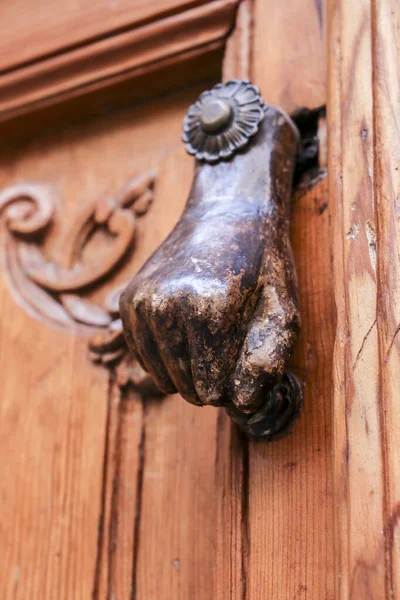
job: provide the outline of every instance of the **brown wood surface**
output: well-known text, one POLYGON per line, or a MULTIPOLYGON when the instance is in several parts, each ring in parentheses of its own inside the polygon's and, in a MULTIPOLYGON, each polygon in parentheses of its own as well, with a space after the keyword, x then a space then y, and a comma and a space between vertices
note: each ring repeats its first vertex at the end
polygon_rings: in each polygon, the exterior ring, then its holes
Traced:
POLYGON ((397 3, 364 0, 357 3, 331 2, 329 44, 330 66, 329 82, 330 162, 330 194, 336 201, 332 203, 334 276, 338 319, 334 367, 334 465, 336 598, 399 598, 399 531, 398 527, 400 490, 398 486, 399 444, 399 412, 395 399, 398 388, 398 253, 397 249, 399 180, 398 173, 399 154, 397 105, 399 101, 398 36, 400 13, 397 3))
MULTIPOLYGON (((131 86, 141 86, 141 82, 132 81, 143 76, 143 72, 150 71, 154 78, 159 78, 157 71, 165 67, 166 62, 180 63, 182 55, 197 53, 206 54, 218 44, 222 48, 233 25, 238 0, 215 0, 200 6, 190 6, 198 3, 182 6, 178 14, 162 14, 141 24, 139 6, 136 14, 132 5, 130 9, 137 19, 132 25, 127 16, 122 31, 107 30, 105 35, 78 45, 73 45, 73 32, 80 28, 68 29, 68 39, 72 45, 34 61, 0 72, 0 121, 5 121, 44 106, 57 105, 80 95, 113 86, 124 80, 129 80, 131 86)), ((57 13, 53 13, 52 27, 60 26, 61 18, 57 13)), ((35 39, 44 41, 39 31, 35 31, 35 39)), ((130 97, 134 96, 143 98, 144 94, 130 92, 130 97)), ((148 5, 150 12, 157 3, 153 2, 148 5)), ((52 33, 53 43, 59 40, 52 33)), ((29 48, 26 43, 21 47, 29 48)), ((18 49, 22 44, 15 44, 18 49)))
POLYGON ((69 2, 58 0, 41 0, 40 4, 32 0, 3 0, 0 4, 0 31, 1 39, 0 72, 9 70, 26 63, 31 63, 47 56, 62 52, 75 46, 82 46, 93 40, 98 40, 122 29, 134 28, 146 23, 204 4, 211 0, 117 0, 113 2, 105 0, 98 0, 94 3, 83 0, 73 0, 69 2))
POLYGON ((398 2, 378 0, 372 4, 372 35, 374 52, 373 61, 374 76, 373 81, 375 141, 374 164, 376 175, 375 191, 378 237, 377 241, 378 305, 377 319, 379 336, 380 373, 382 383, 380 402, 382 425, 381 441, 384 460, 383 478, 385 490, 384 503, 384 514, 386 583, 389 595, 396 599, 400 597, 400 411, 399 403, 400 377, 399 361, 400 357, 399 337, 400 315, 400 272, 399 253, 400 233, 399 214, 400 190, 400 143, 398 133, 400 126, 400 117, 396 108, 400 103, 400 65, 399 58, 400 36, 400 8, 398 2))
MULTIPOLYGON (((145 397, 131 387, 121 390, 113 374, 88 360, 87 335, 81 331, 60 330, 26 312, 11 283, 6 260, 0 263, 0 532, 0 599, 43 600, 188 600, 266 600, 390 599, 400 597, 399 477, 400 419, 397 404, 400 318, 398 302, 399 135, 398 108, 400 98, 398 60, 400 14, 396 0, 330 0, 326 19, 323 2, 305 0, 276 3, 245 0, 239 7, 236 29, 227 44, 223 77, 247 77, 260 86, 265 101, 281 105, 287 112, 329 104, 329 192, 325 169, 326 143, 323 119, 320 123, 320 168, 305 178, 293 196, 291 236, 299 280, 303 327, 291 367, 305 383, 305 408, 290 437, 268 445, 245 440, 221 409, 191 407, 178 396, 145 397)), ((96 9, 78 0, 52 12, 30 0, 6 1, 0 6, 3 66, 22 94, 3 98, 28 115, 16 122, 7 116, 10 133, 18 129, 19 143, 4 143, 0 165, 0 190, 17 182, 37 181, 51 186, 58 199, 53 225, 43 244, 45 256, 63 265, 70 227, 83 205, 115 192, 131 177, 153 168, 157 171, 153 205, 138 223, 138 235, 128 259, 88 297, 96 302, 134 273, 176 223, 191 185, 193 162, 180 142, 181 122, 188 106, 219 77, 221 50, 228 34, 235 3, 226 1, 198 2, 98 3, 96 9), (191 11, 204 15, 200 38, 179 25, 186 46, 165 37, 165 46, 146 48, 135 81, 144 83, 142 96, 131 95, 125 69, 139 58, 129 52, 112 55, 110 73, 102 71, 106 54, 100 53, 92 89, 88 78, 69 87, 70 109, 61 108, 52 128, 45 107, 35 114, 30 75, 42 68, 50 87, 35 87, 48 98, 64 91, 61 72, 46 70, 46 61, 32 59, 52 56, 56 63, 72 51, 87 59, 92 50, 141 33, 175 14, 183 23, 191 11), (133 97, 147 101, 117 113, 110 110, 114 91, 130 104, 133 97), (157 99, 146 97, 181 85, 191 71, 187 83, 209 79, 157 99), (87 118, 89 105, 98 107, 97 117, 87 118), (40 136, 33 136, 30 121, 39 123, 40 136), (107 91, 102 89, 104 73, 108 78, 107 91), (54 23, 59 22, 59 36, 54 35, 54 23)), ((111 242, 100 235, 91 240, 89 257, 111 242)), ((7 238, 6 227, 1 227, 0 244, 7 238)))
POLYGON ((284 2, 267 2, 260 0, 255 0, 253 17, 254 25, 252 60, 252 76, 262 88, 266 101, 280 106, 290 113, 301 107, 315 108, 326 103, 326 54, 325 50, 326 36, 325 2, 321 0, 288 0, 284 2))
MULTIPOLYGON (((17 554, 24 551, 16 569, 7 554, 3 559, 5 582, 16 598, 53 598, 54 588, 60 598, 108 598, 211 598, 332 598, 332 567, 330 477, 329 375, 334 325, 334 314, 329 281, 329 247, 320 243, 328 237, 326 185, 323 179, 310 193, 305 186, 295 196, 292 237, 299 272, 304 330, 293 365, 306 383, 306 409, 291 438, 269 446, 247 442, 231 424, 223 411, 192 408, 177 397, 144 399, 134 392, 123 392, 81 353, 78 359, 85 387, 94 376, 102 379, 94 408, 82 419, 81 427, 97 428, 98 438, 90 447, 95 465, 87 484, 91 518, 77 518, 71 531, 81 540, 61 538, 66 547, 75 551, 73 563, 67 551, 61 566, 63 579, 45 554, 39 554, 34 565, 31 550, 14 537, 21 510, 12 508, 15 498, 26 497, 32 516, 41 508, 29 491, 43 475, 40 465, 21 480, 19 493, 4 492, 10 518, 2 524, 17 554), (322 314, 325 327, 319 327, 322 314)), ((93 119, 59 134, 54 130, 35 143, 18 147, 2 166, 2 187, 21 180, 38 179, 57 186, 61 198, 53 233, 45 249, 51 258, 62 260, 64 236, 57 239, 72 219, 78 204, 119 188, 128 177, 150 167, 158 170, 154 205, 141 223, 137 246, 127 268, 133 273, 171 228, 178 217, 191 182, 193 164, 179 140, 181 117, 200 89, 194 89, 112 117, 93 119)), ((266 47, 268 36, 287 39, 287 15, 284 7, 275 9, 273 21, 260 2, 256 4, 254 25, 251 5, 248 1, 239 8, 237 33, 229 41, 224 76, 252 77, 260 85, 266 101, 282 103, 288 111, 308 103, 312 108, 325 102, 323 81, 314 92, 315 69, 295 77, 296 43, 287 48, 288 62, 266 47), (284 86, 296 86, 286 100, 283 93, 284 86)), ((309 40, 309 56, 322 78, 324 61, 323 36, 314 4, 304 4, 313 21, 303 20, 293 41, 309 40)), ((71 339, 85 349, 86 340, 72 334, 56 332, 46 324, 32 321, 10 297, 8 288, 3 288, 2 301, 6 301, 10 324, 39 329, 44 339, 71 339)), ((26 458, 36 449, 40 462, 42 439, 58 440, 58 431, 44 429, 27 438, 24 430, 4 420, 5 436, 12 425, 14 435, 23 440, 20 472, 25 473, 26 458)), ((53 533, 52 523, 64 515, 57 507, 59 490, 50 486, 49 496, 57 506, 43 515, 43 529, 37 537, 47 547, 53 533)), ((58 398, 64 411, 86 403, 87 387, 78 395, 58 398)), ((24 423, 43 405, 40 391, 26 410, 24 423)), ((32 377, 47 358, 37 353, 30 366, 32 377)), ((81 509, 82 497, 76 490, 69 501, 81 509)), ((102 294, 110 285, 126 279, 126 273, 110 278, 102 294)), ((13 474, 18 470, 12 456, 6 464, 13 474)), ((2 336, 2 349, 14 344, 10 337, 2 336)), ((78 456, 89 452, 83 441, 78 456)), ((57 460, 66 460, 68 449, 57 460)))

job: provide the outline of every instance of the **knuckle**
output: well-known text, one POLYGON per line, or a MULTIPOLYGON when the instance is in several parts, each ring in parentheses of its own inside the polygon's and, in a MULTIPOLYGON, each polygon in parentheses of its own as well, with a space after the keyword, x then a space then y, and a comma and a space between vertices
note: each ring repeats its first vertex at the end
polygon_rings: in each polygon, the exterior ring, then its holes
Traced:
POLYGON ((208 385, 202 378, 196 381, 195 387, 197 394, 201 401, 202 405, 207 406, 223 406, 224 402, 221 392, 218 388, 212 385, 208 385))

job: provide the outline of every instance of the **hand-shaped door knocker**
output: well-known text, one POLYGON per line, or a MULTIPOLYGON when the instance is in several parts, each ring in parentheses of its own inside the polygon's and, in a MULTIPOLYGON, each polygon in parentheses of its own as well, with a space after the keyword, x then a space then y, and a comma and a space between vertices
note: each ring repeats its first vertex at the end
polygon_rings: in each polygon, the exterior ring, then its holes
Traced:
POLYGON ((130 349, 161 390, 166 393, 179 392, 187 402, 200 406, 209 405, 225 407, 231 417, 250 435, 272 439, 283 435, 297 417, 302 404, 301 386, 295 377, 285 369, 299 330, 300 320, 296 277, 289 237, 290 199, 299 135, 291 119, 279 109, 264 103, 257 88, 247 81, 231 80, 203 93, 189 110, 183 124, 185 147, 196 159, 194 180, 185 209, 177 225, 133 279, 121 296, 120 309, 125 335, 130 349))

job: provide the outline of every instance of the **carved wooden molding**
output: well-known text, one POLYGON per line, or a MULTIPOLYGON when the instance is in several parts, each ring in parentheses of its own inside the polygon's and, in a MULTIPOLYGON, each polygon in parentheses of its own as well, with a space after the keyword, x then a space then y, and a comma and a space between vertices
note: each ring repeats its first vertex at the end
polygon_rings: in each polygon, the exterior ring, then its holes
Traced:
POLYGON ((11 186, 0 192, 0 213, 6 225, 5 246, 5 259, 9 281, 21 304, 37 318, 44 319, 50 324, 65 328, 80 328, 87 332, 94 334, 89 342, 90 355, 93 360, 115 368, 115 374, 118 382, 122 387, 131 381, 140 391, 154 390, 147 375, 128 353, 119 316, 119 296, 126 285, 119 285, 108 293, 101 306, 88 299, 88 293, 101 286, 107 276, 117 269, 134 241, 137 220, 147 212, 152 201, 156 173, 148 171, 128 181, 114 196, 102 198, 86 207, 72 225, 64 249, 67 266, 62 266, 45 258, 40 243, 51 225, 55 203, 54 192, 46 185, 35 183, 28 183, 11 186), (107 246, 107 252, 96 254, 96 259, 86 263, 83 257, 84 251, 94 233, 101 228, 113 240, 111 252, 107 246))
POLYGON ((72 48, 89 44, 94 41, 115 35, 122 31, 139 27, 147 23, 155 22, 206 4, 211 0, 119 0, 115 2, 100 0, 95 3, 59 3, 54 5, 55 12, 45 11, 38 11, 34 3, 25 2, 23 11, 6 0, 0 11, 3 26, 1 44, 3 52, 0 57, 0 72, 11 70, 28 63, 37 62, 50 55, 66 53, 72 48), (19 16, 19 27, 10 27, 15 21, 19 16), (29 44, 20 43, 25 40, 29 36, 29 44), (54 26, 57 25, 57 35, 54 35, 54 26))
MULTIPOLYGON (((154 71, 166 64, 169 68, 186 56, 190 57, 194 53, 204 54, 216 46, 223 46, 234 22, 237 0, 215 0, 186 10, 165 16, 157 14, 149 18, 134 21, 127 19, 126 27, 121 30, 108 32, 99 39, 71 47, 65 39, 65 47, 61 50, 10 68, 0 73, 0 86, 2 91, 0 101, 0 123, 41 107, 60 103, 75 96, 104 88, 124 80, 133 81, 147 71, 154 71)), ((70 31, 72 45, 74 33, 70 31)))

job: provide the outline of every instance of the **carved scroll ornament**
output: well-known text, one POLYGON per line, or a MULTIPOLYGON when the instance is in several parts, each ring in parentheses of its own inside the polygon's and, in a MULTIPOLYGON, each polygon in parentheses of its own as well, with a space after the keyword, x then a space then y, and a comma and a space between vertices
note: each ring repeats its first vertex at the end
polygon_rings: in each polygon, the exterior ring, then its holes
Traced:
POLYGON ((195 176, 185 209, 175 228, 133 279, 121 296, 120 307, 125 334, 130 350, 164 393, 179 392, 187 401, 196 405, 224 406, 232 418, 250 435, 271 439, 282 436, 297 418, 302 402, 302 391, 298 380, 285 369, 299 330, 300 320, 296 276, 289 239, 290 196, 299 140, 297 128, 286 114, 272 106, 265 105, 257 88, 246 81, 232 80, 203 94, 189 110, 183 126, 187 150, 196 157, 195 176))
POLYGON ((103 198, 85 207, 68 232, 63 250, 67 267, 50 261, 43 254, 40 242, 50 228, 54 216, 55 198, 54 192, 47 186, 35 183, 27 183, 12 186, 0 192, 0 213, 6 225, 5 256, 8 275, 14 290, 23 306, 35 316, 57 326, 83 329, 94 334, 89 342, 90 355, 93 360, 115 368, 117 380, 122 387, 131 381, 139 389, 158 393, 148 376, 128 352, 119 317, 119 296, 125 285, 119 286, 108 294, 101 305, 95 303, 88 298, 89 293, 101 285, 105 277, 119 268, 122 260, 132 246, 135 235, 137 219, 147 212, 153 197, 153 187, 156 177, 154 172, 146 172, 126 183, 114 196, 103 198), (107 245, 107 252, 100 253, 93 259, 87 262, 83 259, 85 250, 95 232, 102 229, 112 241, 112 245, 107 245))

